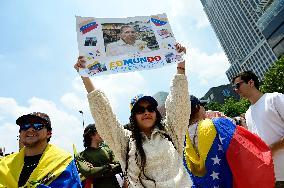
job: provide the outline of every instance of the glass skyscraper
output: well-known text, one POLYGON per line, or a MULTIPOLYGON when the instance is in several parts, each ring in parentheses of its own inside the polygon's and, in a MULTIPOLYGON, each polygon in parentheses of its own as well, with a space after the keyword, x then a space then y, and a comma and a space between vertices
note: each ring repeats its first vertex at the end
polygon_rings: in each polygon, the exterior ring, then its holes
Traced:
MULTIPOLYGON (((232 1, 218 0, 201 0, 205 12, 223 48, 231 66, 226 72, 227 77, 231 82, 232 77, 238 73, 245 70, 251 70, 262 80, 265 73, 269 68, 276 61, 279 56, 274 53, 272 45, 268 43, 268 38, 263 33, 270 23, 275 18, 270 14, 269 18, 264 18, 268 11, 273 11, 275 8, 275 3, 283 4, 284 0, 236 0, 232 1), (270 10, 272 6, 273 10, 270 10)), ((278 16, 279 22, 283 22, 284 16, 278 16)), ((277 14, 283 14, 283 10, 282 13, 278 9, 277 14)), ((280 52, 281 50, 281 44, 280 46, 280 52)), ((272 33, 278 31, 273 31, 272 33)), ((283 31, 282 36, 283 38, 283 31)))

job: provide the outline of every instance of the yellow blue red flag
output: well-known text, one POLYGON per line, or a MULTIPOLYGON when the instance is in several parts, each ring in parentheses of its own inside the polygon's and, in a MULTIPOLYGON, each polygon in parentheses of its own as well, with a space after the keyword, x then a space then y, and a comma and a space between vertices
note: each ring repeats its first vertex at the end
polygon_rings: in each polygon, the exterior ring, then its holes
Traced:
POLYGON ((230 188, 274 188, 275 180, 273 163, 270 149, 259 137, 251 133, 247 130, 234 124, 229 120, 225 118, 215 118, 212 120, 206 119, 198 124, 198 147, 199 153, 196 152, 190 140, 188 133, 186 134, 184 153, 184 164, 194 183, 194 188, 213 188, 217 187, 230 188))

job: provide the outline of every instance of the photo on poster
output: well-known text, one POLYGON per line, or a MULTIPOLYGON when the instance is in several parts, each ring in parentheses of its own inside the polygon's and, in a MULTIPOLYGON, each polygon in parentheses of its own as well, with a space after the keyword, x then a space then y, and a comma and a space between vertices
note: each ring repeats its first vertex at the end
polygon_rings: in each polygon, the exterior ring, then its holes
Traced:
POLYGON ((161 35, 162 39, 167 39, 165 38, 173 37, 172 33, 168 30, 166 29, 162 29, 157 31, 160 37, 161 35))
POLYGON ((141 21, 134 21, 136 22, 122 23, 102 23, 103 36, 104 40, 106 56, 116 56, 128 54, 143 53, 154 51, 159 49, 159 45, 157 41, 156 37, 149 21, 145 22, 141 21))
POLYGON ((97 42, 97 38, 95 37, 86 37, 84 44, 84 46, 96 46, 97 42))
POLYGON ((91 61, 93 60, 89 57, 86 58, 90 58, 86 60, 88 60, 93 63, 88 64, 86 68, 89 70, 90 74, 96 74, 102 72, 107 71, 106 65, 101 63, 97 61, 91 61))

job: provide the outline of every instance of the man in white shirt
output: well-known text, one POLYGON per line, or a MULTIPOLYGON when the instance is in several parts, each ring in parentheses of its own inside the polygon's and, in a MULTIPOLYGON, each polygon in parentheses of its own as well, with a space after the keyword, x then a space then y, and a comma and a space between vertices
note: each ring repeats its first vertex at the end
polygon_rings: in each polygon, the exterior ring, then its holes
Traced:
POLYGON ((149 52, 151 51, 147 46, 146 42, 140 40, 136 40, 137 36, 137 33, 133 27, 128 25, 125 25, 121 27, 120 32, 120 40, 117 41, 109 44, 109 45, 106 46, 106 55, 109 56, 114 56, 128 54, 133 54, 139 52, 149 52))
POLYGON ((263 93, 259 91, 259 82, 257 76, 253 72, 249 71, 245 71, 235 76, 232 81, 234 85, 234 89, 241 97, 246 98, 250 101, 251 105, 246 113, 246 122, 249 130, 254 133, 260 136, 266 143, 271 149, 273 157, 274 163, 274 168, 276 180, 276 188, 284 187, 284 95, 276 92, 272 93, 263 93))

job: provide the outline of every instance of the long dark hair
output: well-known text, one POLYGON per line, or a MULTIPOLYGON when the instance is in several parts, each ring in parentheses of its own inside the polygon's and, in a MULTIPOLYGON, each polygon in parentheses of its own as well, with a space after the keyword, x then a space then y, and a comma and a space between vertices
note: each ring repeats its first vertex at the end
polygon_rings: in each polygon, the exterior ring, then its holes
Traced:
POLYGON ((189 121, 189 125, 193 124, 194 119, 197 113, 199 112, 200 108, 200 104, 195 105, 197 106, 191 108, 191 112, 189 121))
MULTIPOLYGON (((140 172, 138 177, 140 182, 143 187, 145 187, 143 183, 142 182, 141 176, 143 172, 143 174, 146 179, 154 182, 156 187, 156 183, 155 180, 148 177, 145 173, 145 169, 147 157, 146 158, 145 152, 142 145, 143 145, 142 136, 140 132, 141 132, 137 124, 137 121, 135 115, 135 110, 133 110, 132 112, 131 110, 131 115, 129 119, 130 121, 129 129, 132 133, 132 134, 131 138, 134 139, 136 146, 137 149, 135 155, 136 163, 139 167, 140 165, 140 172)), ((162 122, 162 117, 160 113, 157 109, 155 109, 156 115, 156 120, 154 126, 161 130, 165 130, 165 127, 163 123, 162 122)), ((125 172, 127 176, 128 165, 129 153, 129 144, 128 144, 126 160, 125 172)), ((165 134, 164 136, 170 141, 172 142, 171 138, 167 135, 165 134)))

